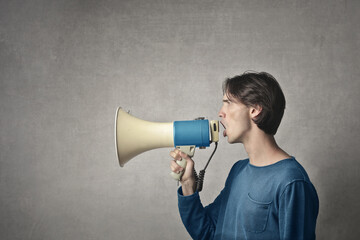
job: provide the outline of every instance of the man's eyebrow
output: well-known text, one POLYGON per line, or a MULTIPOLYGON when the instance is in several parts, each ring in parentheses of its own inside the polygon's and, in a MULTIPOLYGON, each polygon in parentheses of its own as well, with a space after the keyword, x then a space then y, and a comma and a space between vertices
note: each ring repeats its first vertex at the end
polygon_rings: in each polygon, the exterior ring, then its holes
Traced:
POLYGON ((228 99, 223 99, 222 101, 226 103, 230 103, 232 101, 228 99))

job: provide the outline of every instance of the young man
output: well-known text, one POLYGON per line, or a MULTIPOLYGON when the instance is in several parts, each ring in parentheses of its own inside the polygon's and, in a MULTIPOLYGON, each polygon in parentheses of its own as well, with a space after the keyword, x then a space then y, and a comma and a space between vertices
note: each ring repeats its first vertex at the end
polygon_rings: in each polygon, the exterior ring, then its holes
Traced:
POLYGON ((234 164, 226 181, 224 188, 214 202, 206 207, 202 206, 199 195, 195 190, 195 178, 193 174, 194 162, 185 154, 176 149, 169 154, 175 159, 171 162, 171 169, 175 172, 185 171, 181 179, 181 186, 178 191, 178 202, 181 218, 186 228, 193 239, 282 239, 286 240, 303 239, 315 239, 315 228, 319 205, 318 197, 316 191, 303 167, 295 159, 280 148, 274 138, 283 115, 285 107, 285 99, 282 91, 277 81, 269 73, 247 73, 227 79, 223 86, 223 105, 218 114, 225 129, 223 134, 227 139, 229 143, 242 143, 249 157, 234 164), (183 157, 187 162, 186 169, 182 169, 175 161, 183 157))

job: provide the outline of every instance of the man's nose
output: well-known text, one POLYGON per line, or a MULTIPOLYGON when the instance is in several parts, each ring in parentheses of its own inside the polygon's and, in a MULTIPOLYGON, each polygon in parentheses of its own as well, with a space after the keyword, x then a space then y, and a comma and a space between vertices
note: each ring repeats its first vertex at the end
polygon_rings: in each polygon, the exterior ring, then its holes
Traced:
POLYGON ((224 118, 225 117, 225 113, 221 110, 223 109, 221 108, 218 114, 218 115, 220 118, 224 118))

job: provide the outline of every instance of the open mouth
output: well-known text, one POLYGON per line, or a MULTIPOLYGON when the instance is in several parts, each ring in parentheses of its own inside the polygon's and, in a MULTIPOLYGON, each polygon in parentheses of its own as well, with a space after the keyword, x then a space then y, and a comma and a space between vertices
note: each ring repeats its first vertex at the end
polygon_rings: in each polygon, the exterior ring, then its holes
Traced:
POLYGON ((223 134, 224 138, 225 137, 227 136, 226 131, 226 127, 223 122, 220 121, 220 122, 224 129, 223 134))

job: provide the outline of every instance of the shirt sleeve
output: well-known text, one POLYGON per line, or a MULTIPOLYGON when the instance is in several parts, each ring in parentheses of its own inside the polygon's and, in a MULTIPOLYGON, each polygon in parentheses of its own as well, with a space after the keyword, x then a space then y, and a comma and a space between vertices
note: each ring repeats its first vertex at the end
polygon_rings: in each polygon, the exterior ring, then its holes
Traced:
POLYGON ((219 213, 221 210, 222 201, 227 198, 227 194, 228 190, 231 186, 234 177, 241 167, 246 165, 247 161, 238 161, 232 168, 226 181, 224 188, 214 201, 214 202, 204 208, 201 202, 199 194, 200 193, 196 192, 192 195, 188 196, 183 196, 182 190, 181 186, 178 190, 178 205, 181 218, 184 225, 189 233, 193 239, 203 239, 209 240, 214 239, 219 213))
POLYGON ((215 200, 215 201, 208 206, 204 208, 200 200, 198 192, 194 193, 193 195, 187 196, 183 196, 181 186, 178 191, 178 205, 180 214, 182 221, 188 232, 193 239, 213 239, 215 233, 218 214, 220 207, 219 207, 221 200, 221 193, 215 200))
POLYGON ((287 185, 283 193, 280 197, 279 208, 279 225, 280 235, 281 239, 285 240, 292 239, 304 239, 308 240, 315 239, 315 234, 316 220, 318 212, 319 204, 317 194, 315 189, 312 184, 303 180, 296 180, 287 185))

